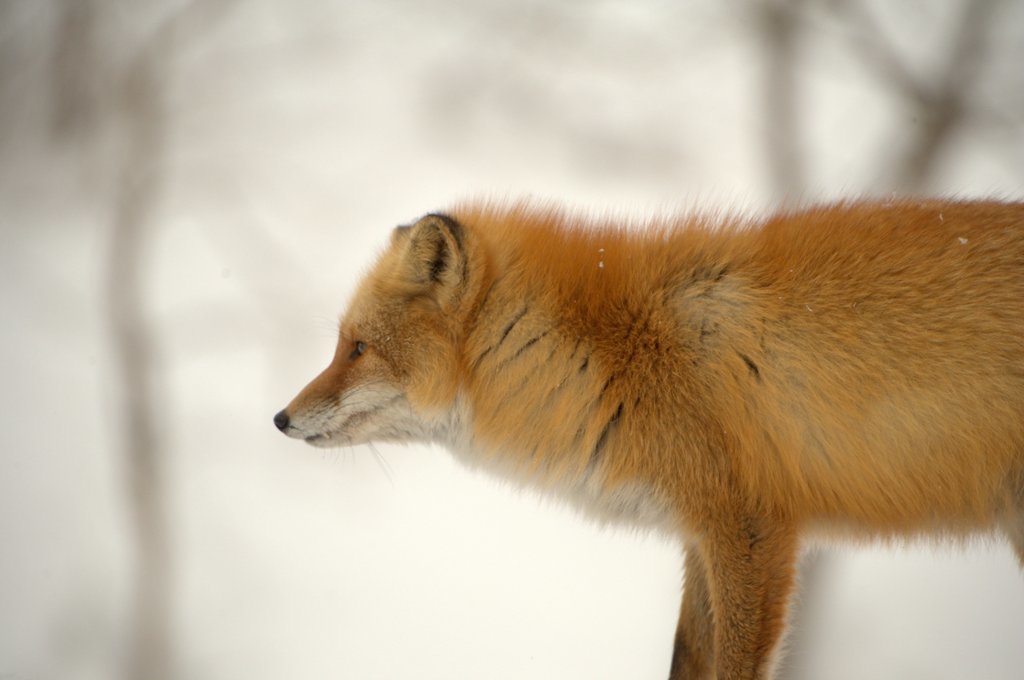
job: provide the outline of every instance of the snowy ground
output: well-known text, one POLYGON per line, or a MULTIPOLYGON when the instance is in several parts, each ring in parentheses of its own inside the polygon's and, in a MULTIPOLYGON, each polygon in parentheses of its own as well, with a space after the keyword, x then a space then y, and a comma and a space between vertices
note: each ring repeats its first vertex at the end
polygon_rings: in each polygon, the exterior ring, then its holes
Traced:
MULTIPOLYGON (((335 319, 351 286, 395 225, 468 196, 544 196, 599 209, 651 212, 695 204, 762 210, 779 198, 765 154, 764 59, 753 18, 723 4, 492 2, 277 3, 264 0, 232 3, 200 30, 178 37, 162 89, 169 120, 163 185, 146 233, 145 313, 155 332, 159 428, 172 510, 175 644, 182 678, 660 679, 666 677, 679 597, 680 547, 662 539, 595 527, 567 510, 462 469, 442 450, 380 447, 384 465, 363 449, 323 454, 278 435, 270 418, 331 357, 335 319)), ((125 627, 132 571, 119 452, 123 439, 105 285, 119 122, 103 120, 79 147, 53 142, 45 125, 49 99, 46 38, 62 4, 22 0, 0 13, 0 197, 0 406, 7 417, 0 431, 0 680, 110 678, 125 627)), ((820 561, 786 665, 789 678, 1014 680, 1024 667, 1024 581, 1008 548, 994 539, 969 549, 865 548, 832 550, 820 561)), ((889 191, 885 161, 915 134, 916 117, 838 46, 855 30, 825 13, 812 13, 798 73, 806 198, 889 191)), ((978 84, 978 98, 1003 86, 1018 97, 999 122, 961 128, 925 186, 933 192, 1019 196, 1024 177, 1020 62, 1022 12, 1007 8, 990 45, 994 67, 978 84)), ((914 11, 883 13, 884 24, 916 72, 930 74, 956 24, 960 5, 916 3, 914 11)), ((131 53, 162 14, 121 8, 103 29, 116 59, 131 53)))

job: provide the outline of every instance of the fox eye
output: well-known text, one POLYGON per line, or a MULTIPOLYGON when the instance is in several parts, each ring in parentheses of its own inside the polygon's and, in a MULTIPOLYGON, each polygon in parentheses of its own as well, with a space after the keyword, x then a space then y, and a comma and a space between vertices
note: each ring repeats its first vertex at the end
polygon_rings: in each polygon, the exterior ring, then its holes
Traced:
POLYGON ((349 360, 354 360, 358 358, 366 351, 367 347, 366 343, 361 341, 357 341, 352 351, 349 356, 349 360))

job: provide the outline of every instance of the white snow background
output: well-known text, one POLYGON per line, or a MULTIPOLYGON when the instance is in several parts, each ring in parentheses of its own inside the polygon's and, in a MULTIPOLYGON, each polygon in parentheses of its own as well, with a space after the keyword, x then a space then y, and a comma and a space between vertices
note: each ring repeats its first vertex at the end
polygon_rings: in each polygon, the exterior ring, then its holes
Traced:
MULTIPOLYGON (((664 539, 595 526, 573 512, 459 467, 443 449, 379 446, 383 464, 364 448, 324 453, 280 436, 270 419, 331 358, 337 316, 354 284, 395 226, 468 197, 535 195, 589 208, 646 214, 701 205, 763 212, 782 202, 916 190, 931 194, 1023 197, 1024 176, 1024 3, 995 2, 971 76, 956 82, 966 108, 923 175, 912 183, 895 169, 927 128, 965 20, 970 2, 628 2, 453 0, 165 2, 14 0, 0 4, 0 572, 0 679, 11 680, 118 678, 120 653, 129 638, 134 559, 124 467, 125 424, 107 281, 116 204, 132 128, 118 103, 125 76, 166 24, 182 12, 194 13, 168 43, 158 85, 163 137, 158 167, 133 168, 158 177, 156 197, 144 219, 141 296, 154 356, 148 367, 169 511, 172 638, 177 677, 188 679, 665 679, 680 596, 680 547, 664 539), (793 96, 779 118, 766 19, 773 7, 791 13, 799 32, 787 73, 793 96), (61 33, 73 5, 90 13, 93 59, 71 80, 54 78, 70 33, 61 33), (774 142, 798 159, 796 177, 780 177, 774 142), (80 104, 69 122, 54 122, 66 95, 80 104), (915 98, 892 84, 906 79, 929 86, 915 98)), ((1008 546, 994 538, 962 548, 851 546, 821 552, 802 599, 782 676, 789 679, 1018 680, 1024 673, 1024 579, 1008 546)))

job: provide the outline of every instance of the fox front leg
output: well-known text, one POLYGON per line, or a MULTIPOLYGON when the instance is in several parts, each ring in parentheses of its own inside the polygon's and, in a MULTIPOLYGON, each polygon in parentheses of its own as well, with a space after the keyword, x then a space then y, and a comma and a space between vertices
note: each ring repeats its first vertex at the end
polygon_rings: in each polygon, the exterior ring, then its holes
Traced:
POLYGON ((714 526, 687 552, 683 602, 673 658, 671 680, 770 680, 785 626, 789 600, 794 586, 797 549, 796 532, 784 523, 761 518, 733 517, 714 526))
POLYGON ((705 566, 696 542, 685 546, 683 597, 671 665, 670 680, 704 680, 710 678, 714 663, 714 624, 705 566))
POLYGON ((720 522, 701 540, 701 551, 705 564, 714 621, 714 648, 716 676, 718 680, 769 680, 772 676, 786 623, 789 602, 794 585, 798 542, 795 530, 783 521, 739 515, 720 522))

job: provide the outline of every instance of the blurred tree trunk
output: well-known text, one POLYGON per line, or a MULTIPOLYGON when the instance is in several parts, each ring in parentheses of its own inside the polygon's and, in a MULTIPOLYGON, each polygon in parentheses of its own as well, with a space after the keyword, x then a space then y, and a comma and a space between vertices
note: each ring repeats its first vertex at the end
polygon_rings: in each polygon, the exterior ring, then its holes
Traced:
POLYGON ((171 627, 172 563, 163 452, 156 430, 155 406, 159 401, 155 379, 154 336, 146 313, 147 305, 145 293, 146 248, 161 190, 164 169, 166 116, 162 93, 171 46, 169 34, 145 46, 127 66, 115 102, 123 136, 116 188, 109 267, 108 292, 115 349, 122 386, 120 410, 125 426, 123 460, 127 498, 135 556, 135 587, 124 676, 126 680, 168 680, 175 676, 171 627))
POLYGON ((125 680, 169 680, 174 677, 171 626, 172 562, 162 448, 156 429, 155 406, 160 400, 156 383, 152 333, 146 311, 146 247, 163 181, 166 122, 162 93, 171 46, 169 31, 145 43, 128 61, 116 53, 116 45, 102 45, 97 29, 120 8, 101 0, 77 0, 58 7, 51 63, 49 132, 54 143, 73 146, 92 186, 113 191, 111 230, 107 264, 106 295, 117 383, 116 419, 123 425, 121 458, 130 549, 134 570, 122 673, 125 680), (113 157, 113 177, 107 159, 113 157))
POLYGON ((62 6, 57 22, 50 85, 52 89, 49 122, 49 132, 56 142, 81 141, 94 133, 99 123, 101 96, 99 78, 103 70, 97 42, 96 18, 99 10, 96 0, 76 0, 62 6))
MULTIPOLYGON (((172 622, 174 591, 174 557, 166 473, 166 451, 158 434, 159 406, 163 400, 157 383, 156 332, 147 311, 151 307, 145 290, 151 259, 147 251, 157 225, 157 215, 168 172, 168 133, 171 117, 166 95, 170 87, 178 36, 186 36, 191 43, 199 40, 222 19, 233 4, 230 0, 189 1, 180 6, 153 29, 120 68, 112 68, 113 95, 107 125, 116 125, 113 215, 108 267, 107 294, 120 389, 119 413, 124 423, 123 460, 128 521, 134 554, 135 580, 123 672, 124 680, 171 680, 179 676, 172 622)), ((73 100, 57 98, 68 110, 55 117, 56 126, 76 126, 75 105, 93 100, 77 95, 73 100)), ((64 20, 70 32, 95 25, 94 12, 78 9, 64 20)), ((145 4, 138 11, 149 12, 161 9, 159 4, 145 4)), ((93 44, 86 38, 82 45, 93 44)))
POLYGON ((760 80, 764 105, 764 136, 766 157, 768 165, 768 184, 772 191, 776 202, 784 205, 799 202, 805 189, 803 147, 800 138, 800 108, 803 103, 798 91, 799 51, 803 0, 769 0, 755 5, 760 21, 761 43, 763 47, 765 69, 760 80))
MULTIPOLYGON (((127 61, 117 50, 136 37, 128 29, 114 45, 100 40, 100 28, 123 8, 103 0, 77 0, 57 6, 49 70, 49 113, 45 122, 52 142, 75 150, 84 177, 93 190, 111 194, 111 228, 105 283, 116 380, 116 420, 122 424, 121 455, 129 545, 134 575, 130 599, 122 674, 126 680, 169 680, 174 676, 171 628, 172 560, 162 460, 164 452, 156 431, 156 405, 160 400, 156 383, 152 333, 146 311, 146 247, 163 181, 166 116, 162 93, 171 46, 169 31, 147 42, 127 61)), ((153 8, 141 5, 137 11, 144 13, 153 8)))

